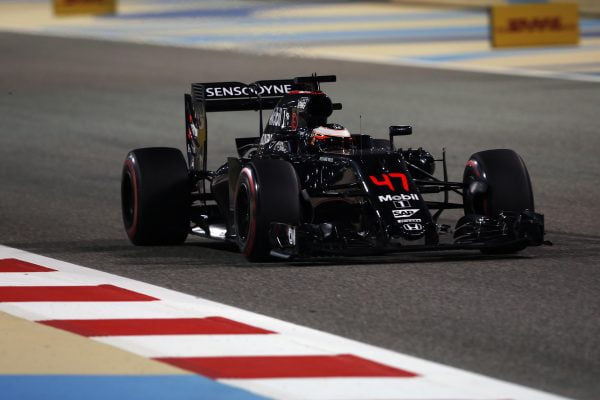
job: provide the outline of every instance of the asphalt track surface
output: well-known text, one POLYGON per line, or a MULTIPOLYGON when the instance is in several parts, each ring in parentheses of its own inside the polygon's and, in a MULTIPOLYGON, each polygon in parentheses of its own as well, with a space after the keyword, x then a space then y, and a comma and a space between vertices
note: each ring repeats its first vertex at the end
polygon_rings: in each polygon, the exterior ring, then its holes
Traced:
MULTIPOLYGON (((600 399, 600 236, 596 229, 599 214, 600 84, 415 68, 282 58, 211 51, 1 33, 0 42, 0 243, 185 292, 438 362, 579 399, 600 399), (334 119, 357 132, 362 114, 362 130, 384 138, 389 124, 411 123, 416 132, 404 145, 422 146, 438 155, 442 146, 447 146, 451 179, 459 179, 468 156, 479 149, 515 148, 527 162, 533 182, 537 210, 546 215, 548 239, 555 245, 529 249, 517 256, 489 257, 470 252, 387 256, 379 258, 337 259, 250 265, 230 246, 194 238, 181 247, 135 247, 129 244, 122 228, 119 197, 121 164, 129 149, 147 146, 171 146, 183 149, 183 93, 192 81, 238 80, 244 82, 314 73, 337 73, 339 83, 328 86, 331 97, 345 106, 334 119)), ((258 125, 256 113, 209 115, 210 163, 214 168, 233 152, 233 137, 255 135, 258 125)))

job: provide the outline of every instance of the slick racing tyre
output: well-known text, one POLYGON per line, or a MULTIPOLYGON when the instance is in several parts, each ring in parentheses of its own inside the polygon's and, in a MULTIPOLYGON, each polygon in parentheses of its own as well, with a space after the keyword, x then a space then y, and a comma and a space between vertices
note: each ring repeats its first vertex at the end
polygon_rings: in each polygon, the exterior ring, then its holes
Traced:
POLYGON ((171 148, 144 148, 131 151, 125 160, 122 173, 121 195, 123 220, 126 232, 132 243, 136 245, 171 245, 180 244, 185 241, 189 230, 190 191, 188 181, 188 172, 186 163, 180 150, 171 148))
POLYGON ((301 216, 300 194, 298 178, 292 165, 288 161, 272 159, 265 159, 252 161, 241 170, 236 187, 234 217, 238 246, 245 257, 250 261, 268 261, 272 247, 269 235, 270 227, 272 222, 284 223, 296 225, 300 222, 301 216))
MULTIPOLYGON (((463 174, 464 192, 464 209, 465 215, 482 215, 492 218, 497 218, 501 212, 521 212, 526 210, 534 211, 534 199, 529 175, 526 167, 520 156, 512 150, 506 149, 498 149, 479 152, 472 155, 467 163, 463 174)), ((486 253, 510 253, 522 250, 525 246, 518 245, 498 248, 493 250, 482 250, 486 253)))

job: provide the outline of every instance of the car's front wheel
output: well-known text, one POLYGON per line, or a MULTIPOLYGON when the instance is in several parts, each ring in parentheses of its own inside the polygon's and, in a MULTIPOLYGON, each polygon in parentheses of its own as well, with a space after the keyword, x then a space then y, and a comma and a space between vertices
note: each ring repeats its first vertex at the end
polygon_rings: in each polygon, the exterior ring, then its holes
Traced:
POLYGON ((275 222, 296 225, 300 222, 301 216, 300 195, 298 178, 292 165, 288 161, 272 159, 253 160, 241 170, 236 187, 235 198, 234 221, 238 246, 245 257, 250 261, 265 261, 269 259, 272 246, 269 235, 271 224, 275 222))
MULTIPOLYGON (((526 167, 520 156, 512 150, 506 149, 496 149, 475 153, 469 159, 465 168, 463 177, 464 191, 464 206, 465 218, 470 215, 481 215, 497 219, 501 212, 514 212, 519 213, 526 210, 534 212, 534 198, 530 178, 526 167)), ((520 251, 524 248, 524 244, 500 247, 483 251, 487 253, 511 253, 520 251)))

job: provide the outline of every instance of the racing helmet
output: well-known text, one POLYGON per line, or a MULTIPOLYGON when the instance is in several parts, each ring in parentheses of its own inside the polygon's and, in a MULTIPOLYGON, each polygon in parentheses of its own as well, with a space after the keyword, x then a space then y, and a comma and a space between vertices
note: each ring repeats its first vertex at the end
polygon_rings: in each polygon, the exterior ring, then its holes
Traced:
POLYGON ((314 128, 327 124, 327 119, 331 114, 333 110, 332 102, 326 94, 320 91, 292 90, 282 97, 274 108, 266 126, 265 133, 269 137, 274 134, 296 132, 309 132, 314 128))
POLYGON ((352 147, 352 138, 350 132, 340 124, 327 124, 314 128, 312 131, 312 135, 309 143, 316 149, 325 152, 340 152, 344 153, 349 151, 352 147))

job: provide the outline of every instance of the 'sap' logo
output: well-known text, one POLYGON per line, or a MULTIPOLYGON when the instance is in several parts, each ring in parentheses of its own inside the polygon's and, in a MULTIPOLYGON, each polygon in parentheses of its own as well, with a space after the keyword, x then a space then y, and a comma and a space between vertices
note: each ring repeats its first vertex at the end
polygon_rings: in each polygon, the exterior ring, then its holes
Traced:
POLYGON ((403 209, 399 210, 392 210, 393 216, 397 219, 408 218, 412 216, 420 210, 418 209, 403 209))

